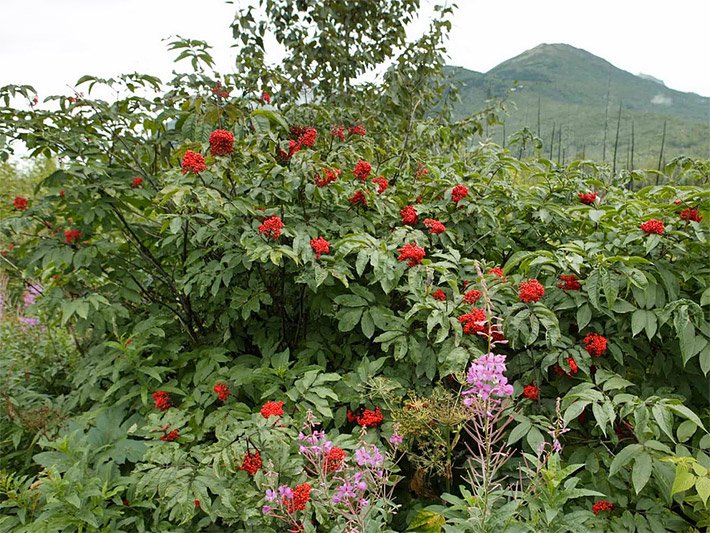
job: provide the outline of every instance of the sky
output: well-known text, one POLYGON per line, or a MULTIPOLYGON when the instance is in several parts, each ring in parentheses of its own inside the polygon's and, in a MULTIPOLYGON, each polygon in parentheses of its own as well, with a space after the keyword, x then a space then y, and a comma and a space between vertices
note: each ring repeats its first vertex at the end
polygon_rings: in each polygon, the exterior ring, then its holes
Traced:
MULTIPOLYGON (((669 88, 710 96, 710 71, 707 67, 710 40, 707 23, 710 18, 710 0, 700 0, 508 0, 502 2, 458 0, 458 9, 448 44, 449 64, 485 72, 501 62, 541 43, 566 43, 586 50, 633 74, 643 73, 662 79, 669 88)), ((0 0, 0 84, 23 83, 34 85, 41 97, 51 94, 71 94, 71 86, 82 75, 108 76, 134 71, 157 75, 167 80, 173 68, 173 55, 166 50, 167 38, 173 35, 205 40, 212 44, 218 72, 231 72, 234 58, 230 25, 236 8, 222 0, 7 0, 0 0)), ((411 36, 421 32, 432 13, 433 0, 423 0, 420 18, 412 27, 411 36)))

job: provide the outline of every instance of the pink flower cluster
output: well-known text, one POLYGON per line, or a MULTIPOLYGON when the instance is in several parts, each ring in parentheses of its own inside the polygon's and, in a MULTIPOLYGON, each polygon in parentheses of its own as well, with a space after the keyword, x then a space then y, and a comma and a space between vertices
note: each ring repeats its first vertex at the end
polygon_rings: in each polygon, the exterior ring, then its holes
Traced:
POLYGON ((468 371, 466 380, 472 387, 466 390, 461 393, 466 397, 463 402, 465 406, 471 406, 475 401, 472 395, 483 400, 488 400, 492 395, 500 398, 512 396, 513 392, 513 387, 508 382, 507 377, 503 374, 506 370, 506 357, 503 355, 498 355, 490 353, 480 357, 472 363, 468 371))

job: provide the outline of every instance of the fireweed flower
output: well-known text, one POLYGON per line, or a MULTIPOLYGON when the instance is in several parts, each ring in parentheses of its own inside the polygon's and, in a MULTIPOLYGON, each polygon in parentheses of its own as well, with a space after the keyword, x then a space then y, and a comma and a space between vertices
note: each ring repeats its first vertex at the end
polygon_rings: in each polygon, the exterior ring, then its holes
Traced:
POLYGON ((588 205, 590 205, 594 204, 597 198, 597 194, 596 192, 592 192, 584 193, 580 192, 579 194, 578 192, 578 197, 581 203, 588 205))
POLYGON ((410 268, 420 264, 422 260, 426 255, 425 249, 421 248, 415 243, 411 243, 405 245, 401 248, 397 250, 399 252, 398 261, 402 261, 407 260, 407 264, 410 268))
POLYGON ((408 225, 416 225, 418 222, 418 216, 415 207, 411 205, 406 205, 400 212, 401 219, 403 224, 408 225))
POLYGON ((697 209, 687 208, 680 212, 680 218, 683 220, 688 221, 701 222, 703 218, 699 214, 697 209))
POLYGON ((358 448, 355 452, 355 460, 358 466, 367 466, 373 468, 380 468, 384 463, 384 457, 381 452, 376 446, 372 446, 370 450, 366 447, 358 448))
POLYGON ((353 175, 360 180, 365 181, 368 177, 372 169, 371 163, 363 160, 359 160, 356 164, 353 170, 353 175))
POLYGON ((600 512, 607 511, 612 511, 614 507, 612 503, 605 500, 599 500, 592 506, 592 510, 595 515, 599 514, 600 512))
POLYGON ((590 333, 583 339, 583 344, 585 345, 585 349, 591 356, 595 357, 599 357, 603 356, 607 349, 607 339, 601 335, 594 333, 590 333))
POLYGON ((373 178, 370 180, 378 185, 377 191, 378 195, 386 191, 389 186, 389 183, 387 179, 383 176, 380 176, 373 178))
POLYGON ((65 240, 68 244, 71 244, 75 242, 81 237, 81 233, 79 230, 73 229, 71 230, 67 230, 64 232, 65 240))
POLYGON ((132 188, 137 188, 141 187, 143 182, 143 178, 141 177, 135 177, 132 182, 131 185, 132 188))
POLYGON ((545 293, 544 287, 539 282, 536 278, 520 282, 518 296, 520 301, 527 303, 538 302, 545 293))
POLYGON ((388 439, 389 443, 396 447, 397 446, 401 445, 403 441, 403 437, 400 435, 396 433, 395 433, 388 439))
POLYGON ((424 222, 425 226, 429 229, 429 234, 440 234, 446 231, 445 225, 439 221, 434 219, 425 219, 424 222))
POLYGON ((242 466, 240 466, 240 470, 246 471, 250 476, 254 476, 257 471, 262 468, 262 460, 260 454, 258 450, 252 452, 246 452, 243 458, 242 466))
POLYGON ((207 169, 204 157, 202 155, 191 150, 187 150, 184 155, 182 161, 182 173, 186 175, 189 171, 195 174, 199 174, 207 169))
POLYGON ((569 291, 574 290, 581 290, 581 285, 574 274, 568 275, 560 275, 559 278, 561 282, 557 285, 560 289, 569 291))
POLYGON ((266 219, 258 228, 259 233, 263 235, 272 240, 275 240, 279 238, 281 234, 281 231, 284 226, 283 222, 279 216, 273 216, 266 219))
POLYGON ((440 301, 444 301, 446 300, 446 296, 444 292, 441 288, 440 288, 433 292, 432 293, 432 297, 437 300, 440 301))
POLYGON ((233 152, 234 138, 234 134, 229 131, 219 129, 212 132, 209 137, 210 153, 214 156, 225 156, 229 155, 233 152))
POLYGON ((475 289, 473 289, 466 292, 463 297, 463 301, 467 304, 472 305, 476 303, 480 298, 482 294, 481 292, 475 289))
POLYGON ((156 408, 162 411, 165 411, 172 407, 172 401, 169 395, 166 391, 157 391, 152 394, 152 398, 154 399, 155 405, 156 408))
POLYGON ((218 399, 223 402, 227 400, 231 393, 229 387, 225 384, 219 383, 214 386, 214 392, 218 394, 218 399))
POLYGON ((330 243, 321 236, 316 239, 310 239, 310 245, 313 250, 316 254, 316 259, 319 261, 321 254, 330 254, 330 243))
POLYGON ((283 401, 267 401, 260 410, 262 416, 267 419, 272 416, 281 416, 284 414, 283 407, 283 401))
POLYGON ((652 219, 639 225, 639 228, 647 234, 654 234, 663 235, 665 230, 663 221, 656 219, 652 219))
POLYGON ((367 207, 367 200, 363 192, 359 190, 354 193, 352 197, 347 200, 353 205, 362 205, 363 207, 367 207))
POLYGON ((471 364, 467 373, 466 382, 473 387, 462 392, 462 395, 466 396, 463 402, 465 406, 472 406, 475 400, 469 396, 473 395, 482 400, 487 400, 493 396, 501 398, 512 396, 513 392, 513 387, 508 382, 507 377, 503 374, 506 370, 505 356, 491 353, 480 357, 471 364))
POLYGON ((28 207, 28 201, 25 197, 16 196, 14 199, 13 204, 14 208, 19 211, 23 211, 27 209, 28 207))
POLYGON ((463 198, 467 197, 469 193, 469 189, 465 185, 459 184, 452 189, 451 196, 453 202, 456 203, 460 202, 463 198))
POLYGON ((537 401, 539 398, 539 388, 532 384, 528 384, 530 385, 525 386, 523 390, 523 396, 527 399, 533 401, 537 401))

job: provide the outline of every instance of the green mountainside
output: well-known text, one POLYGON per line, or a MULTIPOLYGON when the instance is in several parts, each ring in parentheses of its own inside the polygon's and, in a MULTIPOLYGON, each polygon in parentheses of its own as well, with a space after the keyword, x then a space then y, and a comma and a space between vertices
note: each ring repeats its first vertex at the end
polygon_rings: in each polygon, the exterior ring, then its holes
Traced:
POLYGON ((588 52, 565 44, 542 44, 500 64, 485 74, 458 67, 447 67, 448 72, 461 84, 460 92, 461 100, 458 111, 461 115, 482 108, 487 98, 506 98, 508 116, 504 116, 505 126, 489 127, 488 134, 493 141, 504 145, 504 138, 526 127, 543 139, 545 154, 567 161, 578 158, 586 158, 613 162, 618 116, 621 105, 617 154, 617 169, 631 166, 632 144, 634 167, 654 167, 658 164, 663 138, 664 122, 666 130, 663 153, 664 161, 682 155, 710 158, 710 98, 670 89, 651 76, 631 74, 588 52))

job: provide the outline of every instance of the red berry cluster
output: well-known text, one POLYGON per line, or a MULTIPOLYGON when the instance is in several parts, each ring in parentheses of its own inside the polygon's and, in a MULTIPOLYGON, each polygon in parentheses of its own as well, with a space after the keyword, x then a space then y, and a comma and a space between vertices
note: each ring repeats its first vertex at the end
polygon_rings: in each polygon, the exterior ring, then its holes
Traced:
POLYGON ((348 422, 354 422, 363 427, 377 427, 383 422, 384 418, 383 414, 381 412, 379 407, 375 407, 375 410, 360 408, 353 412, 348 409, 346 414, 348 422))
POLYGON ((354 193, 352 197, 347 200, 353 205, 362 205, 363 207, 367 207, 367 199, 362 191, 359 190, 354 193))
POLYGON ((180 436, 180 434, 179 429, 176 429, 169 432, 167 432, 167 428, 165 431, 164 429, 164 435, 160 437, 160 440, 166 442, 172 442, 177 440, 180 436))
POLYGON ((440 234, 446 231, 445 225, 439 221, 434 219, 425 219, 424 222, 425 226, 429 229, 430 234, 440 234))
POLYGON ((311 485, 308 483, 303 483, 303 484, 296 486, 293 492, 293 497, 290 499, 284 497, 283 502, 288 512, 293 513, 297 511, 303 511, 310 498, 311 485))
POLYGON ((28 201, 26 198, 18 196, 14 198, 13 205, 15 209, 19 211, 23 211, 27 209, 28 207, 28 201))
POLYGON ((422 260, 426 255, 425 249, 420 247, 415 243, 411 243, 403 246, 402 248, 398 249, 399 254, 398 261, 402 261, 407 260, 407 264, 410 268, 420 264, 422 260))
POLYGON ((504 272, 501 267, 496 266, 490 269, 489 269, 488 273, 497 277, 500 278, 505 281, 506 280, 504 272))
POLYGON ((283 407, 283 401, 269 401, 264 404, 260 410, 262 416, 267 419, 272 416, 281 416, 284 414, 283 407))
POLYGON ((601 357, 606 352, 607 348, 607 339, 604 337, 596 333, 589 333, 583 340, 583 344, 585 345, 585 349, 591 356, 596 357, 601 357))
POLYGON ((155 405, 156 408, 162 411, 168 410, 173 404, 168 392, 164 391, 157 391, 152 394, 152 398, 154 399, 155 405))
POLYGON ((191 150, 187 150, 184 155, 182 161, 182 173, 186 175, 189 171, 197 175, 207 169, 204 157, 202 155, 191 150))
POLYGON ((331 128, 331 135, 335 138, 339 139, 341 142, 345 140, 344 130, 344 126, 342 125, 333 125, 331 128))
POLYGON ((271 96, 267 91, 263 91, 261 96, 261 100, 267 104, 270 104, 271 102, 271 96))
POLYGON ((266 219, 258 228, 259 233, 273 240, 275 240, 279 238, 281 234, 281 231, 284 226, 284 224, 279 216, 273 216, 266 219))
POLYGON ((539 388, 532 384, 528 384, 530 385, 525 386, 523 390, 523 396, 527 399, 534 401, 538 401, 539 397, 539 388))
POLYGON ((218 129, 212 132, 209 137, 210 153, 214 156, 227 156, 233 152, 234 138, 234 134, 230 131, 218 129))
POLYGON ((141 187, 143 182, 143 178, 141 177, 135 177, 132 182, 131 185, 132 188, 137 188, 141 187))
POLYGON ((446 299, 446 295, 442 289, 440 288, 439 288, 433 292, 432 293, 432 297, 437 300, 441 301, 445 301, 446 299))
POLYGON ((697 209, 688 208, 681 211, 679 216, 683 220, 688 221, 701 222, 703 218, 699 213, 697 209))
POLYGON ((473 289, 466 292, 463 297, 463 301, 467 304, 472 305, 476 303, 480 298, 482 294, 481 292, 475 289, 473 289))
POLYGON ((403 224, 408 225, 416 225, 419 221, 417 212, 414 206, 410 205, 406 205, 400 212, 401 219, 403 224))
POLYGON ((81 237, 81 233, 80 230, 73 229, 71 230, 67 230, 64 232, 65 240, 67 243, 71 244, 75 242, 81 237))
POLYGON ((592 506, 592 510, 595 515, 599 514, 600 512, 607 511, 612 511, 614 507, 612 503, 605 500, 599 500, 592 506))
POLYGON ((240 470, 246 471, 249 475, 253 476, 262 466, 262 460, 260 454, 258 450, 252 452, 246 452, 243 458, 243 461, 240 470))
POLYGON ((452 190, 451 195, 452 201, 457 203, 467 196, 468 196, 469 192, 469 188, 464 185, 460 184, 455 186, 452 190))
POLYGON ((364 125, 360 124, 353 126, 348 127, 348 131, 350 135, 365 136, 366 134, 366 129, 364 125))
POLYGON ((473 308, 470 312, 458 317, 458 320, 462 326, 465 334, 475 335, 486 330, 486 314, 483 309, 473 308))
POLYGON ((553 368, 554 372, 559 376, 566 375, 569 377, 578 373, 578 366, 575 360, 571 357, 567 357, 566 360, 570 368, 570 372, 568 373, 557 363, 553 368))
POLYGON ((536 302, 540 300, 545 293, 545 288, 541 285, 537 279, 530 279, 520 283, 518 295, 519 300, 526 303, 536 302))
POLYGON ((581 191, 578 195, 579 199, 583 204, 590 205, 594 204, 597 198, 597 193, 595 192, 581 193, 581 191))
POLYGON ((363 160, 359 160, 356 164, 353 170, 353 175, 360 180, 365 181, 368 177, 372 169, 371 163, 363 160))
POLYGON ((387 179, 383 176, 380 176, 373 178, 370 180, 378 185, 377 191, 378 195, 386 191, 389 186, 389 183, 387 179))
POLYGON ((313 250, 316 254, 316 259, 320 259, 321 254, 326 254, 330 253, 330 243, 321 236, 316 239, 310 239, 310 245, 313 250))
POLYGON ((222 383, 219 383, 214 386, 214 392, 218 394, 218 399, 223 402, 227 400, 231 393, 230 389, 227 385, 222 383))
POLYGON ((221 81, 217 81, 216 85, 212 88, 212 92, 217 96, 224 99, 229 97, 231 91, 226 89, 222 87, 221 81))
POLYGON ((337 180, 340 175, 341 175, 342 171, 334 167, 330 168, 331 169, 325 168, 323 170, 323 176, 316 176, 315 183, 317 187, 323 187, 337 180))
POLYGON ((663 221, 656 219, 652 219, 639 225, 639 228, 643 231, 648 234, 654 234, 663 235, 665 230, 663 221))
POLYGON ((557 286, 561 289, 569 291, 572 290, 581 290, 581 285, 574 274, 568 275, 560 275, 559 278, 561 282, 557 286))
POLYGON ((331 472, 339 470, 343 462, 347 455, 345 451, 338 447, 334 447, 329 451, 327 452, 324 458, 324 470, 327 472, 331 472))

